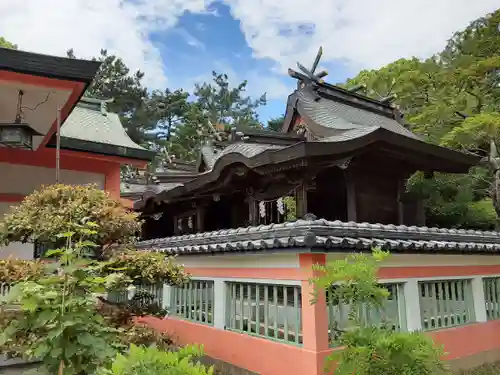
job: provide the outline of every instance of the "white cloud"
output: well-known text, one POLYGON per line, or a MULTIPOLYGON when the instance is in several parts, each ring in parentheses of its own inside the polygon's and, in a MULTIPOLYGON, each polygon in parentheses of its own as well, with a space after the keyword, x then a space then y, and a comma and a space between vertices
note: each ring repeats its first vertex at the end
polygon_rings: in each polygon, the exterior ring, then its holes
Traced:
POLYGON ((233 16, 240 20, 243 33, 256 58, 269 59, 277 63, 276 69, 280 72, 284 72, 298 61, 309 67, 320 45, 324 47, 323 61, 344 60, 353 68, 376 68, 402 57, 426 57, 442 49, 450 36, 456 31, 465 27, 473 20, 500 7, 500 0, 318 0, 313 3, 301 0, 224 0, 230 5, 233 16))
POLYGON ((120 0, 0 0, 0 35, 12 42, 18 44, 21 49, 37 52, 65 56, 67 50, 73 47, 77 57, 88 58, 98 55, 101 48, 105 48, 123 58, 132 70, 140 69, 146 73, 146 84, 150 87, 165 87, 167 81, 159 49, 149 40, 150 32, 161 32, 175 26, 178 17, 185 11, 205 13, 210 0, 133 0, 129 2, 120 0))
MULTIPOLYGON (((247 41, 257 59, 268 59, 276 63, 276 71, 284 73, 298 61, 309 67, 320 44, 324 47, 324 64, 339 59, 346 60, 352 69, 375 68, 401 57, 428 56, 442 49, 453 32, 465 27, 471 21, 500 7, 500 0, 318 0, 313 3, 302 0, 222 0, 230 6, 233 17, 239 20, 247 41)), ((168 64, 166 69, 158 47, 149 39, 152 32, 160 33, 176 27, 177 19, 186 11, 214 16, 218 15, 210 0, 0 0, 0 35, 27 50, 64 56, 68 49, 74 48, 76 56, 89 58, 98 55, 102 47, 122 57, 132 70, 140 69, 146 73, 145 83, 152 88, 164 88, 167 84, 168 64)), ((247 72, 244 78, 249 78, 249 93, 257 94, 267 90, 270 97, 285 96, 288 88, 271 71, 266 74, 247 72)), ((202 48, 196 40, 188 38, 187 42, 196 47, 202 48)), ((200 22, 196 27, 201 30, 206 26, 200 22)))

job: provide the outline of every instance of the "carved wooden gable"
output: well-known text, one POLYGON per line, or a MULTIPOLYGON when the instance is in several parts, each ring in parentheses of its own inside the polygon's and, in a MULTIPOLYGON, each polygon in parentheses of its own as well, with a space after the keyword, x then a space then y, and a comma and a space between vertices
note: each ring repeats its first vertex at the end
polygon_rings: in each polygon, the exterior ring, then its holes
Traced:
POLYGON ((318 139, 318 137, 311 132, 308 127, 304 120, 303 120, 299 118, 296 122, 292 131, 299 135, 303 135, 309 141, 313 141, 318 139))

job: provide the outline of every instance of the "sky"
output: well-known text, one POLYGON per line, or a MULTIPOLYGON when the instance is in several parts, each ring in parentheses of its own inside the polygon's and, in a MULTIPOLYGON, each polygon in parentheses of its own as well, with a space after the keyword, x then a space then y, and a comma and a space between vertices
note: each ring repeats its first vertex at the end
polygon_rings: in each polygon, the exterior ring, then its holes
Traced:
POLYGON ((441 50, 454 32, 464 28, 474 19, 500 8, 500 0, 317 0, 313 3, 302 0, 24 0, 0 0, 0 35, 19 46, 22 50, 65 56, 68 49, 73 48, 77 57, 86 58, 97 56, 102 48, 121 57, 131 69, 145 72, 145 83, 149 89, 182 88, 191 93, 195 83, 210 81, 212 70, 227 73, 232 85, 248 79, 247 93, 254 98, 267 92, 268 104, 258 110, 262 122, 284 114, 287 96, 294 90, 296 82, 287 75, 287 69, 296 67, 297 61, 307 67, 311 66, 319 46, 323 47, 324 53, 320 66, 329 72, 327 81, 333 83, 343 82, 363 69, 376 69, 399 58, 419 57, 423 58, 441 50))

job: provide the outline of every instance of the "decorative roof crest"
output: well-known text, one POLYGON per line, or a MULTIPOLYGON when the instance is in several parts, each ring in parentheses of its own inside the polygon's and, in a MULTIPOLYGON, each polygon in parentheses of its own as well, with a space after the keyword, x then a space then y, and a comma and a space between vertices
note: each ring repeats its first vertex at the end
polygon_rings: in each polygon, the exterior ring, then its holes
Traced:
POLYGON ((323 52, 322 46, 320 47, 310 70, 304 67, 301 63, 297 62, 297 67, 302 73, 297 72, 292 69, 288 69, 288 73, 290 76, 299 80, 299 88, 302 83, 316 82, 317 83, 324 83, 323 78, 328 75, 328 72, 325 70, 315 73, 321 59, 323 52))

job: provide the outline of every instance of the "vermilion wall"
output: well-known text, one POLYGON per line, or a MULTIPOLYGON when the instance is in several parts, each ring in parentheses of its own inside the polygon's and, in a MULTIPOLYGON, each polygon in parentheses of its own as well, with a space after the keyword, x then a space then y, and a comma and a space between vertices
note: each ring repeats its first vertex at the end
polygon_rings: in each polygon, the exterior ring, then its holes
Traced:
POLYGON ((311 351, 307 351, 300 347, 280 343, 265 339, 218 329, 208 326, 172 318, 162 320, 155 318, 148 317, 140 319, 160 331, 168 332, 176 343, 183 345, 188 344, 202 344, 207 355, 263 375, 312 375, 318 363, 318 353, 311 351))
MULTIPOLYGON (((237 333, 213 328, 213 327, 173 318, 162 320, 150 317, 139 320, 163 332, 167 332, 179 345, 196 344, 203 345, 207 355, 263 375, 307 375, 322 374, 325 357, 333 351, 329 349, 321 352, 310 351, 303 348, 237 333)), ((500 350, 500 321, 493 321, 431 332, 428 334, 434 338, 436 343, 443 344, 447 354, 445 359, 450 360, 463 359, 494 350, 500 350)))
POLYGON ((459 327, 435 331, 429 333, 437 343, 443 344, 446 352, 447 352, 446 359, 450 360, 463 358, 484 352, 494 350, 500 350, 500 320, 496 320, 490 322, 473 324, 459 327))
MULTIPOLYGON (((4 172, 3 178, 8 180, 0 184, 0 221, 4 214, 10 210, 10 206, 18 204, 28 194, 45 184, 54 184, 56 179, 55 167, 56 161, 55 150, 41 147, 37 151, 32 151, 8 148, 0 148, 0 172, 4 172)), ((99 187, 109 192, 113 198, 120 199, 120 164, 128 163, 143 167, 147 162, 130 160, 112 156, 107 156, 81 152, 74 152, 66 150, 60 150, 61 183, 78 184, 97 183, 99 187)), ((12 256, 24 259, 33 259, 33 245, 15 242, 5 246, 0 246, 0 259, 12 256)), ((121 201, 129 209, 132 205, 130 201, 121 201)))
MULTIPOLYGON (((333 351, 328 347, 327 330, 326 305, 321 303, 314 305, 309 305, 310 287, 308 281, 313 274, 311 270, 312 263, 321 263, 325 261, 325 254, 299 254, 300 261, 296 268, 268 268, 230 267, 212 268, 188 267, 187 271, 194 276, 252 279, 300 280, 302 284, 302 316, 304 345, 300 347, 224 330, 205 325, 170 317, 164 320, 148 317, 141 320, 161 331, 166 331, 180 344, 203 344, 207 355, 263 375, 314 375, 323 373, 324 358, 333 351)), ((466 360, 485 352, 498 351, 500 360, 500 320, 429 332, 436 342, 444 345, 448 360, 466 360)), ((494 265, 413 267, 382 267, 379 273, 380 279, 399 279, 435 277, 483 275, 500 275, 500 265, 494 265)), ((491 257, 485 262, 495 263, 491 257)))

